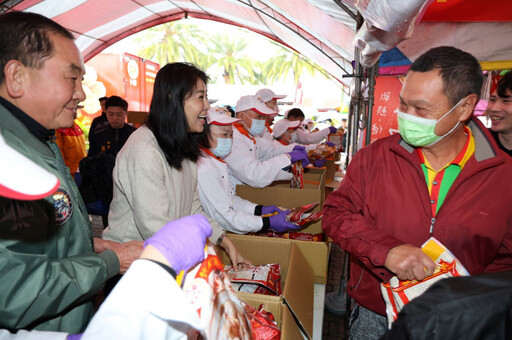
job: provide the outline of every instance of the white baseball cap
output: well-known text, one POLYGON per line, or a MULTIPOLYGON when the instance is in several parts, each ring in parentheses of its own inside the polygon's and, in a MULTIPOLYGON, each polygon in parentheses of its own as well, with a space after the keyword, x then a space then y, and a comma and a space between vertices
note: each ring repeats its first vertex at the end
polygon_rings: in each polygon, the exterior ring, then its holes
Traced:
POLYGON ((259 97, 252 95, 241 96, 236 105, 235 112, 239 112, 248 110, 252 110, 260 114, 267 115, 272 115, 276 113, 275 111, 271 109, 266 106, 264 101, 259 97))
POLYGON ((206 119, 208 124, 219 125, 229 125, 239 121, 241 121, 241 119, 234 118, 230 117, 230 113, 226 109, 218 107, 213 107, 208 110, 207 113, 206 119))
POLYGON ((273 99, 282 99, 286 97, 288 95, 278 95, 276 94, 271 90, 267 88, 262 88, 264 89, 261 89, 256 92, 256 96, 261 98, 265 103, 273 99))
POLYGON ((0 134, 0 196, 21 200, 36 200, 41 199, 51 194, 57 190, 60 184, 59 180, 57 177, 11 147, 7 145, 3 137, 0 134))
POLYGON ((284 134, 286 130, 290 129, 294 129, 300 126, 300 121, 290 121, 285 119, 281 119, 274 124, 273 129, 273 135, 275 138, 279 137, 284 134))

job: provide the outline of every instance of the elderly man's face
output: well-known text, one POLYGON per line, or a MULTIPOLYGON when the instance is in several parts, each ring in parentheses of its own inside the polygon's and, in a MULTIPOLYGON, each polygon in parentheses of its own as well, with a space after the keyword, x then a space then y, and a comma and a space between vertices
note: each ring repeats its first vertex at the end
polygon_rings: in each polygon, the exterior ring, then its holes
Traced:
POLYGON ((82 79, 85 69, 82 58, 78 49, 73 41, 69 39, 56 34, 50 34, 54 47, 53 55, 45 61, 41 69, 24 67, 25 75, 23 82, 23 96, 16 102, 17 106, 47 129, 58 129, 72 126, 78 103, 86 99, 82 86, 82 79))
MULTIPOLYGON (((410 71, 407 75, 400 94, 400 103, 398 109, 403 112, 419 117, 429 119, 439 119, 449 111, 452 107, 447 96, 444 93, 444 84, 438 70, 432 70, 427 72, 420 72, 410 71)), ((458 112, 459 106, 453 112, 449 114, 437 124, 434 133, 439 136, 442 136, 453 128, 459 119, 460 115, 458 112)))

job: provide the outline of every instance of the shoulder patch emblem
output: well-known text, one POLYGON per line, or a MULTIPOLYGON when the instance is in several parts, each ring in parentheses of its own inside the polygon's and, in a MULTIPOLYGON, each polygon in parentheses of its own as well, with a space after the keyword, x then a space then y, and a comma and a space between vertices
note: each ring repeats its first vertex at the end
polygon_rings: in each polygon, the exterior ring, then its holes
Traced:
POLYGON ((66 223, 71 217, 73 213, 73 203, 69 194, 66 190, 61 187, 53 194, 55 213, 56 224, 60 226, 66 223))

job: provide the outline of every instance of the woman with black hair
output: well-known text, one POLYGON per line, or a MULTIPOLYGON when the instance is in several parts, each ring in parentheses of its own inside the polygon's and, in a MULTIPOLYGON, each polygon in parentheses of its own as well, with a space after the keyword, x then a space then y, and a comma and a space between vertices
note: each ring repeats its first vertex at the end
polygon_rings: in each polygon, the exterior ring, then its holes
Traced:
MULTIPOLYGON (((204 212, 197 192, 197 161, 200 156, 198 139, 204 128, 206 113, 209 107, 206 84, 209 77, 202 71, 189 63, 172 63, 164 66, 157 74, 147 124, 133 133, 117 156, 114 172, 114 193, 109 214, 109 225, 103 233, 103 238, 120 242, 131 240, 147 240, 169 221, 204 212)), ((230 240, 226 238, 216 222, 211 221, 213 233, 209 240, 222 246, 227 252, 234 265, 247 263, 238 252, 230 240)))

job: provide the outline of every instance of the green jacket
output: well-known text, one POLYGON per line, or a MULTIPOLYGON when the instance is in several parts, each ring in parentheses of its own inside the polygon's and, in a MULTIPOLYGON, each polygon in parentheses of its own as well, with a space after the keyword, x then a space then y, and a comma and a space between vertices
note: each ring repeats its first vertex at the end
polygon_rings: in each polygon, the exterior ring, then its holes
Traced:
POLYGON ((25 125, 0 104, 0 132, 9 145, 59 177, 60 187, 55 194, 38 201, 15 201, 0 197, 0 328, 15 330, 24 328, 78 333, 84 330, 92 315, 93 309, 92 299, 107 279, 119 272, 119 261, 115 253, 109 250, 98 255, 94 253, 91 227, 86 209, 78 190, 64 163, 57 145, 52 141, 48 141, 46 145, 31 134, 25 125))

